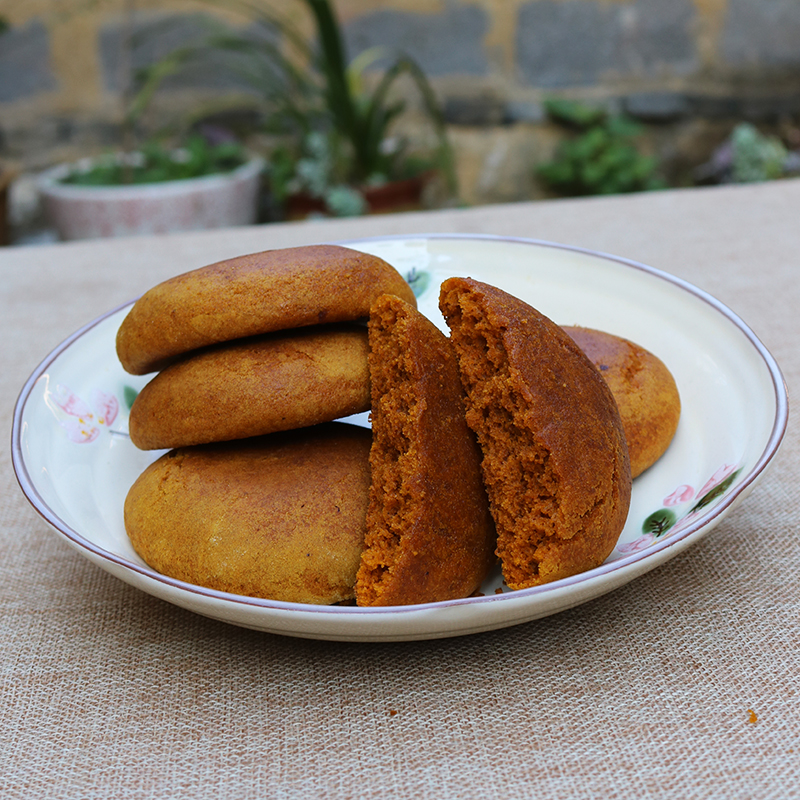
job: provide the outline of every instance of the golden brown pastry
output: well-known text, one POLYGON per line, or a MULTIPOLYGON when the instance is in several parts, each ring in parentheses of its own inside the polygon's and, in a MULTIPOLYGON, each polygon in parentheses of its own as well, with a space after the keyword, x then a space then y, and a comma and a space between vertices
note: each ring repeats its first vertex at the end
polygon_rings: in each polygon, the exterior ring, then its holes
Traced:
POLYGON ((653 354, 631 341, 600 331, 578 327, 564 326, 565 330, 595 365, 608 385, 618 405, 629 452, 632 477, 636 477, 658 460, 667 449, 677 429, 681 408, 680 398, 674 378, 664 363, 653 354))
POLYGON ((136 302, 120 326, 117 337, 117 353, 123 367, 130 373, 140 375, 161 369, 178 355, 219 342, 291 328, 367 318, 372 301, 385 292, 395 294, 415 305, 413 292, 400 274, 381 258, 336 245, 316 245, 262 252, 231 259, 176 276, 149 290, 136 302))
POLYGON ((439 305, 449 326, 467 396, 467 423, 476 431, 483 454, 482 469, 498 534, 498 551, 506 584, 515 590, 563 578, 600 565, 612 550, 625 523, 630 501, 631 479, 627 447, 616 402, 596 368, 562 329, 524 302, 496 288, 470 279, 450 278, 442 284, 439 305))
POLYGON ((137 554, 154 569, 170 577, 223 592, 299 603, 328 604, 351 599, 364 540, 370 479, 369 462, 370 430, 342 423, 331 424, 232 443, 206 445, 170 451, 147 468, 130 489, 124 507, 126 529, 137 554))
POLYGON ((480 473, 480 456, 475 439, 464 419, 463 394, 454 353, 446 336, 410 305, 395 297, 383 296, 373 305, 369 325, 373 442, 370 457, 372 476, 365 548, 356 585, 356 600, 361 607, 424 603, 468 596, 478 588, 494 562, 495 533, 480 473))
POLYGON ((239 340, 196 351, 180 359, 155 376, 138 395, 131 409, 129 424, 131 440, 140 449, 162 449, 237 439, 317 424, 368 410, 370 406, 367 330, 365 326, 344 323, 339 325, 318 326, 239 340))

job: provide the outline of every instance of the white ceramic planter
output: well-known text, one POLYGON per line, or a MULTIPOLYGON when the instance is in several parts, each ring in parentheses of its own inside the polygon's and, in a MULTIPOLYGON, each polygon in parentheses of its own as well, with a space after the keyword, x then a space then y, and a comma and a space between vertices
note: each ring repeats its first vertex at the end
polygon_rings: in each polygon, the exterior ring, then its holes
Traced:
POLYGON ((254 158, 237 169, 228 173, 175 181, 127 186, 89 187, 59 183, 72 170, 72 165, 60 165, 45 172, 39 178, 38 187, 47 217, 55 227, 61 239, 68 240, 141 235, 237 226, 256 223, 259 185, 263 162, 261 158, 254 158))

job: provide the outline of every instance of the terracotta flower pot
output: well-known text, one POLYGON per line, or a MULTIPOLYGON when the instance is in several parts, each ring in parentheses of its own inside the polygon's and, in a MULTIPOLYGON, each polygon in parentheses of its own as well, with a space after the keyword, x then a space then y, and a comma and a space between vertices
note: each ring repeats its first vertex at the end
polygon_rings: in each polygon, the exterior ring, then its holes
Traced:
POLYGON ((0 161, 0 246, 8 245, 10 242, 10 236, 8 215, 9 209, 9 202, 8 198, 10 186, 16 178, 18 173, 17 168, 9 164, 0 161))
POLYGON ((152 234, 246 225, 256 222, 259 190, 263 161, 259 158, 254 158, 229 173, 166 182, 121 186, 78 186, 59 182, 72 170, 72 165, 61 165, 45 172, 39 178, 38 187, 46 214, 62 239, 68 240, 152 234))
MULTIPOLYGON (((367 204, 367 213, 372 214, 388 213, 420 209, 424 189, 431 177, 431 173, 425 173, 408 179, 394 181, 378 186, 361 188, 361 192, 367 204)), ((312 214, 323 214, 327 212, 324 201, 305 193, 290 195, 286 203, 286 217, 291 220, 305 219, 312 214)))

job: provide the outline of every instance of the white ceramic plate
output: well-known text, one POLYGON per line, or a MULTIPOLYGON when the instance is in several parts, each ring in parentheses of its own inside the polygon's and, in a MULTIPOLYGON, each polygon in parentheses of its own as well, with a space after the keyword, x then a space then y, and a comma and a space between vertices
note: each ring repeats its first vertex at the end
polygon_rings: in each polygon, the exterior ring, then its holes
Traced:
POLYGON ((12 440, 12 460, 22 489, 41 516, 85 557, 117 577, 157 597, 206 616, 249 628, 299 637, 359 641, 411 640, 455 636, 509 626, 549 615, 598 597, 661 565, 710 531, 747 496, 777 451, 787 424, 787 395, 779 367, 751 330, 725 306, 695 287, 662 272, 622 259, 549 243, 489 237, 446 235, 347 242, 349 246, 382 256, 408 277, 418 294, 420 310, 447 331, 437 305, 439 283, 449 276, 468 276, 494 284, 531 303, 556 322, 597 328, 631 339, 658 355, 675 375, 684 408, 676 437, 664 457, 635 481, 628 522, 613 553, 601 567, 544 586, 511 592, 496 572, 482 588, 483 596, 447 602, 391 608, 321 607, 231 595, 174 580, 152 571, 134 552, 124 530, 121 507, 129 487, 144 468, 160 454, 137 451, 127 436, 127 410, 132 398, 148 379, 127 376, 114 355, 115 333, 129 306, 110 312, 79 330, 46 358, 24 386, 15 410, 12 440))

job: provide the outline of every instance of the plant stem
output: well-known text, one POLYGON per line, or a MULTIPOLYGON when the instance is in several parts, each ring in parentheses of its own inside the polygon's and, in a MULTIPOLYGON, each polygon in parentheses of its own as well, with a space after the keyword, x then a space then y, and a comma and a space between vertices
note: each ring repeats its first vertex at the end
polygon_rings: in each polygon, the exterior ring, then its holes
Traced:
POLYGON ((341 38, 338 20, 328 0, 305 0, 315 19, 320 50, 319 56, 323 61, 322 72, 325 78, 328 109, 335 121, 335 126, 351 144, 354 151, 356 171, 355 177, 362 179, 367 177, 368 167, 364 133, 348 79, 344 44, 341 38))
POLYGON ((134 95, 133 66, 133 39, 135 8, 135 0, 123 0, 123 27, 120 51, 120 75, 122 114, 121 133, 123 156, 123 164, 122 177, 123 183, 131 183, 133 179, 133 172, 131 163, 127 156, 134 148, 134 122, 130 112, 134 95))

